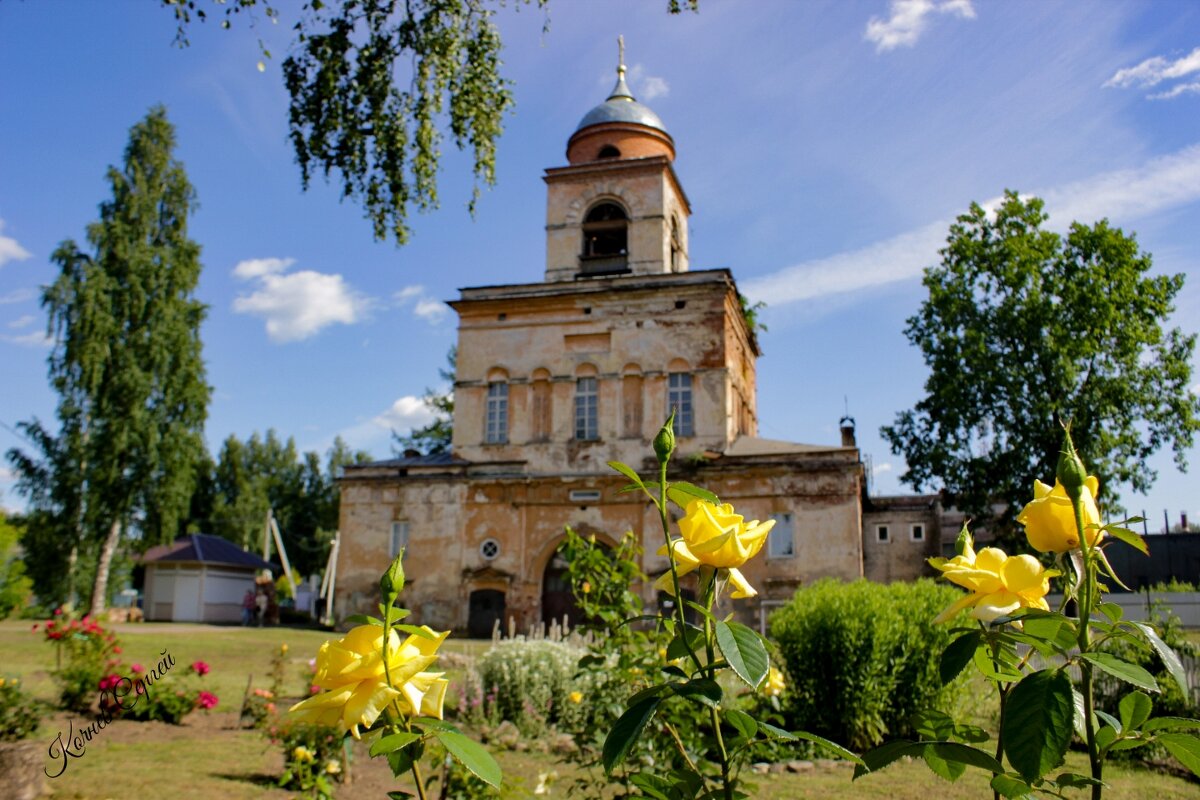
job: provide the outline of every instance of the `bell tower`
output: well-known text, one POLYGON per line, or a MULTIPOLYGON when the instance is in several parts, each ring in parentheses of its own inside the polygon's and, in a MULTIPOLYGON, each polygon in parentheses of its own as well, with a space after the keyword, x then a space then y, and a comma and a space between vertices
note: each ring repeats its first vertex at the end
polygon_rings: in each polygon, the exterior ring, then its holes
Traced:
POLYGON ((634 98, 625 80, 623 39, 619 39, 620 51, 616 83, 607 100, 591 109, 583 118, 567 143, 567 166, 547 169, 544 178, 548 186, 546 227, 547 237, 546 283, 604 276, 677 273, 688 271, 687 220, 691 213, 689 204, 673 168, 676 146, 657 115, 634 98))

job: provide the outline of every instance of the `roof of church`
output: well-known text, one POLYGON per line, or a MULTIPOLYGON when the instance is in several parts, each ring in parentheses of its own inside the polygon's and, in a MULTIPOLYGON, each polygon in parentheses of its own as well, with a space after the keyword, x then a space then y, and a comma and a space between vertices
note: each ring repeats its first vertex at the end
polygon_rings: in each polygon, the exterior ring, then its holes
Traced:
POLYGON ((404 456, 361 464, 345 465, 349 467, 423 467, 444 466, 465 465, 471 463, 450 453, 436 453, 427 455, 404 456))
POLYGON ((636 101, 625 81, 625 66, 623 62, 623 43, 622 56, 618 69, 618 80, 606 101, 592 108, 581 120, 576 130, 578 131, 593 125, 614 122, 623 122, 639 124, 659 130, 666 134, 665 127, 660 119, 651 109, 636 101))
POLYGON ((766 456, 777 455, 828 452, 855 449, 831 445, 815 445, 789 442, 742 435, 737 438, 722 454, 727 457, 766 456))

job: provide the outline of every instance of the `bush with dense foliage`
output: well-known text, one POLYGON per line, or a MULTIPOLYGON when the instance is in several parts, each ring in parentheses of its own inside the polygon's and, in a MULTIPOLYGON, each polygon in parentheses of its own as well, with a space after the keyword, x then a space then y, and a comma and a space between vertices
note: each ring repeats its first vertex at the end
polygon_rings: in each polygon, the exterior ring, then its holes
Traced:
POLYGON ((345 759, 349 756, 343 744, 343 733, 335 728, 306 722, 286 721, 268 728, 266 734, 273 743, 282 748, 286 768, 278 783, 281 788, 301 791, 306 797, 323 799, 333 797, 335 783, 343 781, 345 759))
MULTIPOLYGON (((52 619, 41 628, 46 639, 55 645, 55 669, 53 673, 59 689, 60 702, 65 709, 80 712, 88 712, 96 701, 101 690, 100 683, 112 670, 117 663, 115 656, 122 652, 114 633, 106 629, 95 620, 87 615, 77 619, 57 608, 52 619)), ((40 627, 34 624, 34 632, 40 627)))
POLYGON ((42 710, 39 703, 21 688, 19 679, 0 677, 0 742, 8 742, 17 741, 31 737, 39 727, 42 710))
POLYGON ((910 717, 919 710, 940 706, 950 695, 953 687, 942 687, 938 670, 941 653, 949 643, 952 626, 931 624, 936 615, 962 595, 958 590, 926 580, 885 585, 862 580, 848 584, 827 578, 799 591, 790 603, 771 616, 771 633, 785 659, 789 690, 783 709, 790 729, 803 729, 859 750, 881 742, 885 735, 896 736, 908 733, 910 717))
POLYGON ((574 679, 577 665, 585 651, 574 645, 561 641, 516 639, 499 642, 479 659, 476 666, 484 696, 484 715, 513 723, 526 735, 538 735, 570 714, 578 704, 571 701, 571 693, 577 690, 574 679))

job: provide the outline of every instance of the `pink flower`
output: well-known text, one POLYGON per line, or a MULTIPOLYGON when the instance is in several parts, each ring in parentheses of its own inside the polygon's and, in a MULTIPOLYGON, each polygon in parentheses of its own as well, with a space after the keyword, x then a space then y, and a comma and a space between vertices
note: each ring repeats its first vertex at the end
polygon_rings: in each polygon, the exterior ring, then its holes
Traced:
POLYGON ((218 698, 214 695, 206 691, 200 691, 196 704, 198 707, 206 710, 215 707, 218 703, 218 698))
POLYGON ((266 711, 271 714, 276 713, 276 705, 272 702, 268 702, 266 705, 266 711))
POLYGON ((121 654, 123 652, 121 647, 119 646, 114 646, 112 649, 113 653, 117 654, 121 654))
POLYGON ((202 676, 208 674, 210 671, 210 667, 206 662, 198 660, 191 665, 191 669, 198 675, 202 676))
POLYGON ((59 616, 63 613, 61 607, 59 607, 54 609, 53 613, 55 616, 59 616))
POLYGON ((31 628, 32 633, 37 631, 39 626, 38 623, 34 623, 31 628))
POLYGON ((130 668, 133 673, 138 674, 142 673, 144 670, 143 666, 139 663, 136 662, 132 664, 130 668))

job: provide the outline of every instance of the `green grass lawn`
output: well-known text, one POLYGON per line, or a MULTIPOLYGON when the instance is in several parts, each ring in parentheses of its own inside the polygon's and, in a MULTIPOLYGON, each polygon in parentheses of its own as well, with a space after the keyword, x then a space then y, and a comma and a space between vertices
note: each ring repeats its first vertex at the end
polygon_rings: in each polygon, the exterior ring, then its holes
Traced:
MULTIPOLYGON (((236 715, 250 675, 256 686, 267 686, 271 656, 283 642, 289 645, 285 692, 299 696, 306 689, 302 670, 329 634, 306 630, 159 624, 115 625, 126 662, 156 663, 164 649, 173 656, 180 673, 196 660, 207 661, 213 670, 204 680, 221 701, 216 713, 190 715, 183 726, 118 721, 103 731, 61 777, 46 781, 51 797, 84 799, 169 797, 173 794, 201 798, 284 798, 294 796, 273 786, 282 769, 282 755, 258 732, 238 729, 236 715)), ((974 772, 953 785, 940 780, 919 763, 902 763, 853 783, 847 765, 819 761, 803 772, 746 776, 757 785, 752 796, 777 800, 800 798, 923 800, 992 797, 983 774, 974 772)), ((0 674, 20 677, 34 694, 48 701, 53 699, 53 647, 31 631, 29 622, 0 622, 0 674)), ((1170 775, 1112 766, 1106 774, 1111 785, 1106 798, 1135 800, 1200 800, 1200 785, 1170 775)), ((559 777, 550 786, 549 796, 566 797, 572 771, 545 752, 494 752, 506 773, 506 798, 531 797, 540 773, 557 772, 559 777)), ((338 798, 383 798, 388 789, 399 788, 382 761, 368 759, 364 747, 358 746, 352 766, 352 783, 339 787, 338 798)), ((48 717, 35 740, 48 745, 72 721, 78 726, 80 720, 58 712, 48 717)), ((443 651, 476 656, 488 643, 448 640, 443 651)), ((1068 768, 1086 772, 1083 756, 1071 753, 1068 768)))

